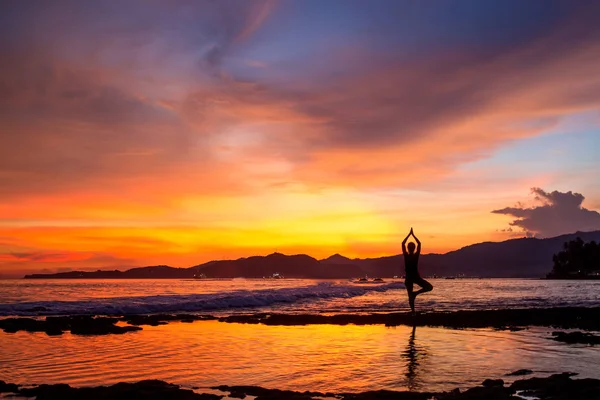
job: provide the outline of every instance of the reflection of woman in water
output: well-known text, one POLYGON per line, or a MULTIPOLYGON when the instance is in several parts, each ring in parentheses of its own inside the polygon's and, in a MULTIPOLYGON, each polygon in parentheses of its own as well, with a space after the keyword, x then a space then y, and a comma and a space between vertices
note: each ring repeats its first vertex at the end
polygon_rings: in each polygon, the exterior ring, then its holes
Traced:
POLYGON ((407 371, 405 375, 407 379, 407 388, 411 391, 419 389, 419 376, 417 369, 420 363, 419 361, 426 357, 427 353, 424 348, 415 345, 415 340, 416 326, 413 326, 406 350, 402 353, 402 357, 407 360, 407 371))
POLYGON ((414 233, 412 227, 410 232, 402 243, 402 247, 405 263, 405 284, 408 294, 410 307, 413 313, 415 312, 414 304, 416 296, 422 293, 430 291, 434 288, 432 285, 421 277, 418 271, 418 261, 421 250, 421 243, 414 233), (407 239, 412 235, 417 243, 417 247, 412 241, 406 246, 407 239), (413 292, 413 285, 416 284, 422 288, 420 290, 413 292))

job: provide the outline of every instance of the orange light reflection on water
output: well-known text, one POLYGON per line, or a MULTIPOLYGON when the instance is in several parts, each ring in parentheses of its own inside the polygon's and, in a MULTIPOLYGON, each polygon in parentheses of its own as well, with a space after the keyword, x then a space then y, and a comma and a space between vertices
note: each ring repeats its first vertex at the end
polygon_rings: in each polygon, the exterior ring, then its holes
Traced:
POLYGON ((574 371, 586 376, 597 376, 600 371, 591 367, 600 354, 600 349, 568 346, 548 340, 549 330, 545 329, 517 332, 485 330, 454 330, 420 327, 415 331, 410 327, 312 325, 308 326, 275 326, 231 324, 209 321, 189 324, 177 323, 156 327, 146 327, 140 332, 117 336, 81 337, 68 334, 58 337, 27 333, 3 334, 0 344, 0 375, 6 381, 21 383, 68 383, 74 385, 94 385, 146 379, 159 379, 190 386, 233 385, 250 384, 283 389, 353 392, 375 389, 416 390, 448 390, 458 386, 463 388, 479 384, 486 378, 501 378, 504 374, 520 368, 527 368, 539 371, 574 371))

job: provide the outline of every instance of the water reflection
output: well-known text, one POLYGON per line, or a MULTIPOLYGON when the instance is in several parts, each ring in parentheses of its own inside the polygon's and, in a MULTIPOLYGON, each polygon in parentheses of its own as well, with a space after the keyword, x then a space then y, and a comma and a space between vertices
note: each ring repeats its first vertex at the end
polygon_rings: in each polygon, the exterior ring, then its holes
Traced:
POLYGON ((408 344, 405 351, 402 353, 402 357, 406 360, 406 371, 405 375, 407 379, 407 383, 406 385, 409 391, 414 391, 420 389, 422 383, 418 373, 419 365, 427 358, 427 352, 425 347, 416 345, 415 342, 416 330, 416 326, 413 326, 412 331, 409 337, 408 344))
POLYGON ((412 327, 400 326, 391 329, 380 325, 342 325, 273 326, 252 324, 232 324, 215 321, 204 321, 191 324, 175 323, 155 327, 144 326, 142 331, 123 335, 110 335, 93 337, 76 335, 48 336, 43 333, 18 332, 14 334, 0 333, 0 379, 17 383, 65 383, 75 386, 91 386, 146 379, 160 379, 186 386, 251 385, 305 391, 358 392, 383 389, 393 390, 440 391, 477 386, 486 378, 498 378, 516 369, 529 369, 554 373, 570 371, 579 373, 582 378, 597 378, 600 373, 600 347, 572 346, 549 340, 549 328, 533 328, 517 332, 487 329, 453 330, 418 326, 419 338, 412 327))

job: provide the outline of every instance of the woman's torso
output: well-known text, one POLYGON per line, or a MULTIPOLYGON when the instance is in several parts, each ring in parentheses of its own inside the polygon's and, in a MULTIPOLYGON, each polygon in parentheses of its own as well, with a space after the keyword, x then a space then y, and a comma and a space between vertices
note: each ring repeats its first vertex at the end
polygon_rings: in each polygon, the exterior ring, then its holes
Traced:
POLYGON ((405 265, 405 271, 406 279, 409 279, 414 278, 419 276, 418 269, 418 262, 419 254, 406 254, 404 255, 405 265))

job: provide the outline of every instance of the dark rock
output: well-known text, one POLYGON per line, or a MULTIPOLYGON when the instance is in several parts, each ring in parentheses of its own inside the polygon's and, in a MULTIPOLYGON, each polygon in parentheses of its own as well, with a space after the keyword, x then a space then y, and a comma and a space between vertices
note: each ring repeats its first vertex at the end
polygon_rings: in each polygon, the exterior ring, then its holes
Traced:
POLYGON ((155 326, 168 324, 169 322, 176 321, 188 323, 200 320, 216 320, 217 318, 213 316, 205 315, 183 314, 172 315, 170 314, 157 314, 155 315, 129 315, 123 316, 120 320, 136 326, 145 325, 155 326))
POLYGON ((71 333, 78 335, 94 335, 117 334, 122 334, 127 332, 138 331, 142 329, 142 328, 130 326, 119 326, 115 325, 119 320, 115 318, 99 317, 94 318, 85 316, 87 317, 71 317, 69 322, 71 333))
POLYGON ((119 319, 115 318, 82 316, 78 316, 74 317, 48 317, 47 320, 50 323, 59 323, 63 320, 66 325, 68 325, 72 334, 81 335, 94 335, 121 334, 141 330, 142 328, 130 326, 119 326, 115 325, 119 319))
MULTIPOLYGON (((514 394, 518 391, 528 394, 541 400, 565 400, 569 399, 580 400, 600 400, 600 380, 591 379, 571 380, 572 374, 566 373, 551 376, 546 378, 534 378, 516 381, 509 387, 505 387, 502 379, 487 379, 482 386, 471 388, 463 392, 458 389, 442 393, 412 392, 402 392, 385 390, 371 391, 360 393, 346 393, 338 394, 328 393, 324 395, 317 392, 303 392, 283 391, 275 389, 267 389, 255 386, 221 386, 213 388, 223 391, 255 396, 259 399, 307 399, 317 397, 334 397, 344 400, 426 400, 434 398, 440 400, 515 400, 514 394)), ((525 374, 528 370, 514 371, 519 374, 525 374)))
POLYGON ((63 332, 61 329, 52 327, 48 327, 45 332, 48 336, 59 336, 63 334, 63 332))
POLYGON ((505 375, 508 376, 521 376, 528 375, 533 373, 533 371, 528 369, 520 369, 507 374, 505 375))
POLYGON ((36 320, 32 318, 8 318, 0 320, 0 328, 9 333, 14 333, 23 330, 30 332, 44 332, 46 328, 44 321, 36 320))
POLYGON ((82 335, 95 335, 118 334, 141 330, 142 328, 131 326, 117 326, 118 318, 83 316, 70 316, 68 317, 48 317, 44 320, 40 320, 31 318, 8 318, 0 321, 0 328, 9 333, 14 333, 22 330, 30 332, 44 332, 50 336, 57 335, 61 335, 64 331, 69 331, 73 334, 82 335))
POLYGON ((343 394, 342 397, 343 400, 427 400, 432 397, 432 393, 409 392, 405 391, 404 392, 384 390, 380 390, 376 391, 370 391, 361 393, 351 394, 343 394))
POLYGON ((123 334, 129 332, 133 332, 142 330, 142 328, 134 326, 123 326, 109 325, 105 326, 99 325, 84 325, 71 328, 71 334, 82 335, 96 335, 119 334, 123 334))
POLYGON ((10 383, 5 383, 4 381, 0 380, 0 393, 14 393, 18 391, 18 385, 10 383))
POLYGON ((271 393, 261 396, 255 397, 255 400, 316 400, 310 396, 304 395, 300 393, 281 391, 281 393, 271 393))
MULTIPOLYGON (((333 397, 343 400, 428 400, 434 398, 440 400, 513 400, 516 392, 543 400, 600 400, 600 379, 585 379, 571 380, 572 373, 563 373, 544 378, 533 378, 515 381, 510 387, 504 387, 502 380, 487 379, 482 386, 471 388, 463 392, 458 389, 442 393, 414 392, 404 392, 384 390, 341 394, 313 392, 309 391, 301 392, 287 390, 269 389, 256 386, 220 386, 211 388, 230 393, 229 397, 242 399, 250 395, 259 400, 276 400, 280 399, 303 400, 326 397, 333 397)), ((212 394, 197 394, 190 390, 181 389, 179 386, 156 380, 147 380, 136 383, 121 383, 106 387, 71 388, 67 385, 43 385, 13 391, 19 396, 34 397, 38 400, 59 399, 63 400, 80 399, 92 400, 109 399, 162 399, 189 400, 195 399, 212 400, 224 397, 212 394)), ((4 382, 0 381, 0 389, 4 387, 4 382)), ((15 384, 10 389, 17 389, 15 384)))
POLYGON ((72 389, 69 385, 65 384, 57 384, 51 385, 43 384, 38 386, 30 388, 22 388, 17 392, 19 396, 30 397, 34 397, 38 400, 51 399, 72 399, 72 391, 77 389, 72 389))
POLYGON ((344 325, 349 324, 361 325, 372 324, 379 324, 389 326, 405 325, 414 326, 438 326, 450 328, 497 328, 520 329, 527 326, 545 326, 560 327, 566 329, 600 330, 600 307, 563 307, 561 308, 505 309, 491 310, 468 310, 448 312, 427 312, 418 314, 414 316, 410 313, 351 314, 331 315, 307 314, 261 314, 235 315, 218 318, 223 322, 274 325, 291 325, 326 324, 344 325))
POLYGON ((513 394, 516 392, 515 389, 503 387, 504 386, 491 386, 487 387, 477 387, 469 389, 455 398, 460 399, 468 399, 505 400, 514 400, 513 394))
POLYGON ((178 386, 157 380, 147 380, 134 383, 120 383, 110 386, 75 388, 63 384, 53 385, 42 385, 32 388, 22 389, 17 393, 21 396, 30 397, 36 397, 36 400, 70 400, 79 399, 94 400, 113 399, 117 400, 136 399, 158 400, 163 399, 188 400, 217 400, 222 398, 222 396, 211 394, 198 394, 190 390, 182 389, 178 386))
MULTIPOLYGON (((74 334, 94 335, 99 334, 120 334, 140 329, 130 327, 120 327, 115 325, 119 320, 133 326, 149 325, 156 326, 175 321, 188 323, 200 320, 218 320, 222 322, 293 326, 297 325, 324 324, 344 325, 349 324, 362 325, 379 324, 387 326, 407 325, 412 326, 437 326, 460 329, 465 328, 483 328, 488 327, 499 329, 520 330, 524 326, 550 326, 568 329, 600 330, 600 307, 563 307, 565 308, 479 310, 444 312, 427 312, 414 315, 407 313, 347 314, 334 315, 304 314, 299 315, 263 313, 227 316, 218 318, 213 316, 188 314, 128 315, 118 318, 83 316, 57 317, 47 317, 46 321, 29 318, 11 318, 0 320, 0 328, 9 333, 25 330, 31 332, 45 332, 56 335, 67 330, 74 334)), ((573 343, 599 344, 600 340, 598 336, 581 332, 568 333, 557 333, 555 340, 573 343)))
POLYGON ((256 396, 256 400, 263 399, 263 400, 267 399, 272 400, 281 399, 304 400, 308 400, 314 397, 324 397, 325 395, 319 392, 298 392, 286 390, 272 389, 268 389, 257 386, 232 386, 223 385, 211 388, 214 389, 226 392, 235 393, 238 395, 243 394, 245 395, 256 396))
POLYGON ((225 385, 211 388, 218 390, 231 393, 228 397, 235 397, 241 394, 248 396, 256 396, 257 400, 263 399, 274 400, 282 399, 303 400, 326 397, 334 397, 346 400, 369 400, 373 399, 382 400, 390 400, 394 399, 403 400, 426 400, 432 397, 433 393, 405 392, 390 391, 388 390, 370 391, 361 393, 346 393, 342 394, 313 392, 312 391, 298 392, 286 390, 268 389, 256 386, 223 386, 225 385))
POLYGON ((569 373, 563 373, 561 374, 556 374, 546 378, 536 378, 538 377, 515 381, 510 387, 516 390, 525 391, 528 395, 542 399, 565 400, 600 400, 600 379, 570 379, 577 374, 569 373))
POLYGON ((593 345, 600 344, 600 336, 594 335, 590 333, 578 332, 580 331, 572 332, 557 332, 552 332, 553 340, 571 344, 586 344, 593 345))
POLYGON ((128 323, 128 324, 136 326, 143 325, 155 326, 168 324, 168 322, 160 318, 161 316, 131 315, 133 316, 127 316, 122 318, 121 320, 128 323))
POLYGON ((504 381, 501 379, 486 379, 482 384, 483 387, 503 387, 504 385, 504 381))

